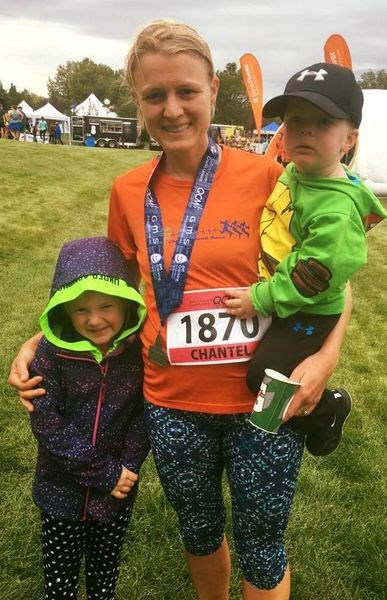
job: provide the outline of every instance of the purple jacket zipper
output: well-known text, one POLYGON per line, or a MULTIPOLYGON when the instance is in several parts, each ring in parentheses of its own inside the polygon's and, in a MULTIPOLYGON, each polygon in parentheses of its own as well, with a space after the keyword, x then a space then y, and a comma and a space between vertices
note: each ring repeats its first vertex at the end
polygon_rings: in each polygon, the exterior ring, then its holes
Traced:
MULTIPOLYGON (((102 406, 105 399, 106 385, 106 375, 108 370, 109 358, 106 361, 104 365, 101 364, 92 359, 84 357, 76 357, 58 353, 58 357, 74 360, 91 362, 97 364, 100 369, 102 377, 102 381, 100 386, 96 412, 94 422, 91 443, 94 448, 96 445, 102 406)), ((83 521, 87 519, 87 513, 91 490, 89 486, 86 489, 83 508, 83 513, 81 519, 83 521)))

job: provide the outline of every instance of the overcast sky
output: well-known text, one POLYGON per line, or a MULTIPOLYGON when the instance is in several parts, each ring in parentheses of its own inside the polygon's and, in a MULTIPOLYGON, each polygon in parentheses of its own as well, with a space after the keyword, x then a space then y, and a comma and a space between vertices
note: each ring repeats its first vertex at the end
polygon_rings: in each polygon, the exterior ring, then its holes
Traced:
POLYGON ((260 62, 264 83, 264 100, 282 92, 287 79, 300 68, 323 60, 323 45, 329 34, 338 33, 344 36, 350 48, 356 76, 369 69, 387 69, 387 1, 381 0, 282 0, 165 0, 163 9, 161 0, 0 0, 0 81, 7 90, 13 82, 19 91, 25 88, 42 96, 47 96, 46 80, 56 77, 57 67, 70 60, 77 61, 87 57, 97 63, 103 63, 115 69, 122 68, 130 40, 137 28, 153 19, 167 17, 183 21, 195 27, 211 47, 216 69, 223 69, 228 62, 238 62, 241 55, 247 52, 253 53, 260 62))

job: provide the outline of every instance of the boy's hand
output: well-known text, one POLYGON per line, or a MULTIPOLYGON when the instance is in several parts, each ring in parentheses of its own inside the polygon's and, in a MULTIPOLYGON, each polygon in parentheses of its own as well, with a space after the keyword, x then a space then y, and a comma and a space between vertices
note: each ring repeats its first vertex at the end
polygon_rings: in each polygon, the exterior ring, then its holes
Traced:
POLYGON ((226 306, 228 314, 234 315, 241 319, 246 319, 255 316, 257 313, 250 300, 250 290, 241 290, 236 289, 232 290, 226 290, 225 295, 229 298, 223 301, 226 306))
POLYGON ((137 481, 138 479, 138 475, 128 469, 123 465, 121 475, 119 479, 114 487, 110 493, 114 497, 118 499, 122 499, 126 498, 128 494, 137 481))

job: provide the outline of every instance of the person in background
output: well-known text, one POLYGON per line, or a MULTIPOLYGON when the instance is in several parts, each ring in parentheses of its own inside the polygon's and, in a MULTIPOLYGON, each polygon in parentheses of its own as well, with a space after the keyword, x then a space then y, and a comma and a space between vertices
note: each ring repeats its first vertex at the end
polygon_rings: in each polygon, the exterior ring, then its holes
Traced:
POLYGON ((6 130, 5 123, 4 119, 6 112, 2 103, 0 103, 0 137, 4 139, 5 139, 6 135, 6 130))
POLYGON ((78 239, 64 244, 59 254, 53 280, 50 299, 40 319, 43 334, 32 365, 32 374, 44 376, 46 394, 34 400, 34 410, 31 414, 31 428, 39 444, 33 492, 34 501, 41 512, 43 564, 45 587, 45 600, 76 598, 82 557, 85 556, 86 587, 89 600, 109 600, 113 598, 118 575, 121 548, 137 491, 139 471, 148 451, 142 392, 143 374, 140 342, 136 335, 145 315, 145 307, 141 296, 132 285, 126 262, 116 245, 105 237, 78 239))
MULTIPOLYGON (((145 368, 144 391, 148 430, 154 459, 163 489, 177 514, 187 563, 199 600, 228 600, 231 565, 228 543, 225 534, 225 504, 223 494, 223 472, 227 474, 233 510, 234 547, 243 572, 242 592, 244 600, 288 600, 290 595, 290 572, 284 539, 303 451, 303 436, 286 425, 274 436, 250 426, 249 417, 255 400, 245 382, 250 353, 244 353, 248 334, 254 329, 256 343, 265 325, 248 319, 246 327, 228 331, 222 301, 226 288, 246 287, 256 280, 256 267, 259 248, 258 224, 264 204, 273 190, 282 167, 267 157, 218 144, 208 136, 219 85, 208 45, 191 26, 170 20, 158 20, 143 27, 135 38, 128 55, 126 71, 129 90, 149 134, 163 149, 163 154, 117 178, 112 188, 108 221, 108 236, 119 245, 134 275, 143 278, 148 315, 141 331, 145 368), (232 344, 226 344, 225 337, 232 334, 232 344)), ((337 362, 350 310, 350 302, 320 351, 296 366, 291 377, 303 382, 288 411, 288 418, 314 408, 337 362)), ((9 382, 18 388, 23 403, 31 411, 31 399, 45 394, 40 377, 29 379, 28 368, 39 334, 25 343, 11 368, 9 382)))
POLYGON ((55 125, 55 143, 63 145, 62 138, 62 130, 60 125, 59 122, 56 122, 55 125))
POLYGON ((11 107, 8 113, 8 124, 9 132, 14 140, 19 140, 22 120, 22 116, 21 112, 17 109, 15 105, 11 105, 11 107))
MULTIPOLYGON (((258 393, 266 367, 289 376, 299 361, 318 350, 337 322, 345 304, 345 289, 348 279, 367 262, 366 230, 387 216, 377 197, 352 173, 340 161, 356 143, 362 116, 363 93, 351 70, 334 64, 318 63, 301 69, 289 79, 283 95, 271 99, 263 108, 263 116, 270 118, 281 116, 284 122, 284 151, 292 162, 287 166, 263 211, 260 224, 261 250, 258 262, 259 281, 244 291, 229 292, 230 299, 225 302, 230 314, 245 318, 259 314, 265 317, 273 316, 273 323, 249 365, 247 379, 249 387, 254 394, 258 393)), ((334 451, 340 443, 344 423, 351 410, 351 397, 344 389, 326 390, 313 412, 290 423, 306 435, 306 446, 313 455, 325 455, 334 451)))
POLYGON ((9 111, 6 111, 4 114, 3 118, 4 122, 4 131, 5 129, 4 139, 9 139, 12 137, 10 133, 9 126, 10 118, 9 111))
POLYGON ((17 108, 21 116, 20 129, 20 134, 23 138, 23 141, 27 142, 27 131, 29 131, 28 121, 27 117, 25 113, 19 105, 17 108))
POLYGON ((54 144, 56 143, 55 124, 54 122, 51 122, 48 127, 49 140, 49 144, 54 144))
POLYGON ((38 128, 40 137, 42 142, 45 143, 46 139, 47 129, 48 131, 48 126, 47 121, 43 118, 45 117, 40 117, 39 121, 38 122, 38 128))
POLYGON ((37 135, 38 131, 38 124, 35 122, 33 125, 32 129, 33 141, 34 142, 38 143, 37 135))

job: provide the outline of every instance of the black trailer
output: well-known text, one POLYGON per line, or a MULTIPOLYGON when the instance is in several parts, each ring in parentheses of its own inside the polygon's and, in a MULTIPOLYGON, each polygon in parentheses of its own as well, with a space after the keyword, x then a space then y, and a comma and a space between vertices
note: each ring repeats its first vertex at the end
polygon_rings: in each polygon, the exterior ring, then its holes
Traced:
POLYGON ((71 143, 75 145, 94 145, 98 147, 121 148, 143 148, 144 144, 140 140, 138 128, 138 121, 136 118, 114 117, 82 116, 71 116, 71 143))

